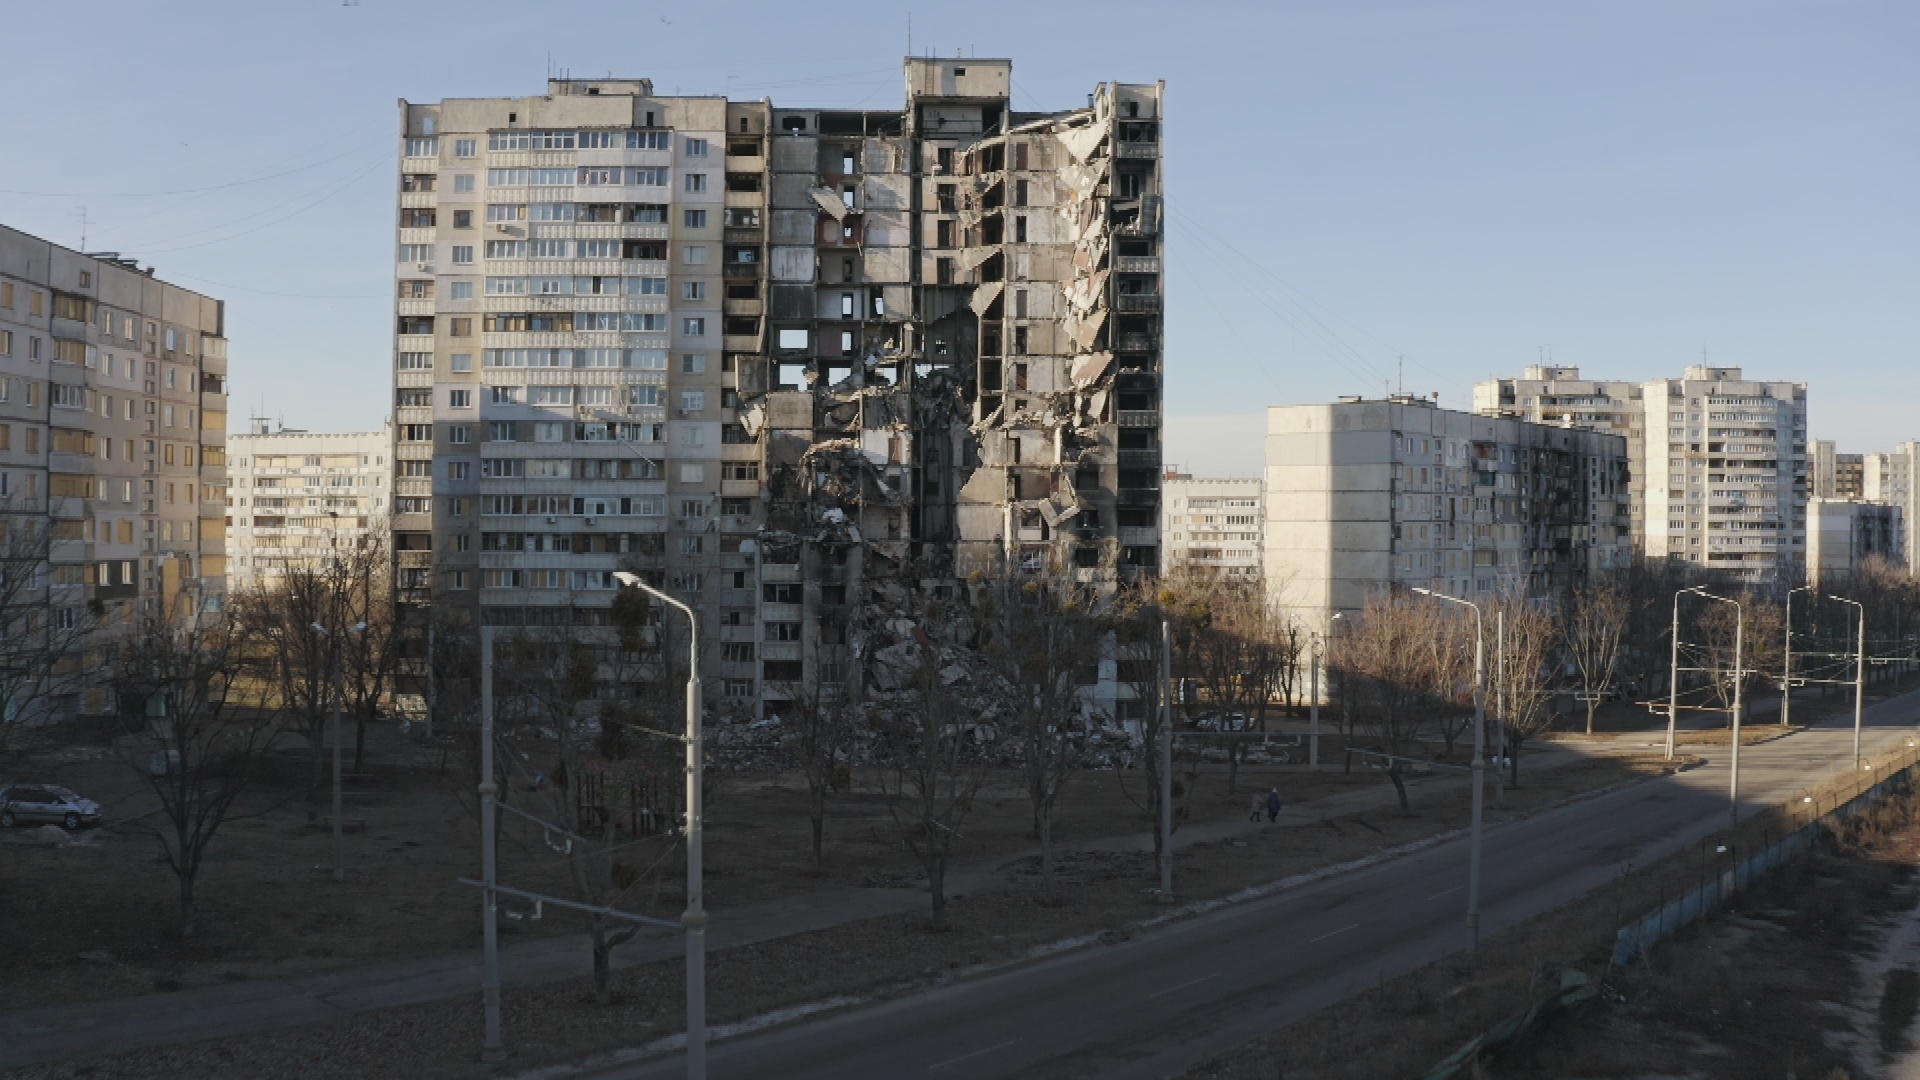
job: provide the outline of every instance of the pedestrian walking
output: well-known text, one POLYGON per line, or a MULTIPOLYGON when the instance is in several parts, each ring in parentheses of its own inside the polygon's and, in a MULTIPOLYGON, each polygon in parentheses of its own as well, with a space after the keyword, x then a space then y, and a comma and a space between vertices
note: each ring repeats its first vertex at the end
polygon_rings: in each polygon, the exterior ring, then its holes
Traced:
POLYGON ((1249 821, 1258 822, 1265 807, 1265 798, 1256 792, 1251 796, 1249 821))
POLYGON ((1275 822, 1282 807, 1282 802, 1276 787, 1270 790, 1266 800, 1266 809, 1269 822, 1275 822))

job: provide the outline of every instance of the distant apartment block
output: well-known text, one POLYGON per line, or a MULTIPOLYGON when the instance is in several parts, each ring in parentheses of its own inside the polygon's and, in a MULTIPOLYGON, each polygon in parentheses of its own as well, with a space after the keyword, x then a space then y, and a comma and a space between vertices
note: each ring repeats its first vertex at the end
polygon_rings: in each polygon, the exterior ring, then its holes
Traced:
POLYGON ((1162 485, 1163 514, 1160 543, 1167 569, 1188 569, 1227 577, 1259 577, 1263 555, 1263 481, 1256 479, 1224 479, 1197 477, 1168 467, 1162 485))
POLYGON ((752 710, 859 669, 859 625, 889 626, 907 584, 949 589, 971 571, 1057 572, 1099 586, 1152 575, 1160 568, 1161 99, 1159 84, 1100 83, 1081 105, 1031 113, 1014 107, 1010 60, 908 58, 903 105, 835 110, 657 93, 647 78, 551 79, 538 95, 400 103, 397 199, 393 528, 403 608, 509 626, 602 623, 623 565, 690 602, 709 629, 710 701, 752 710))
POLYGON ((1509 588, 1539 595, 1586 580, 1596 572, 1626 564, 1631 554, 1627 440, 1618 435, 1440 409, 1424 399, 1398 396, 1388 400, 1343 399, 1339 404, 1270 407, 1265 452, 1265 575, 1275 602, 1321 624, 1335 612, 1358 612, 1370 592, 1395 585, 1424 588, 1469 600, 1509 588))
MULTIPOLYGON (((130 260, 82 253, 0 226, 0 514, 14 539, 50 532, 44 591, 34 590, 31 602, 45 605, 46 625, 61 629, 96 623, 102 630, 87 656, 73 659, 93 670, 105 660, 99 647, 133 614, 186 618, 224 603, 226 573, 224 535, 227 346, 223 302, 159 280, 130 260)), ((51 703, 53 715, 107 712, 114 706, 105 687, 94 687, 51 703)))
POLYGON ((353 433, 320 433, 273 427, 267 421, 256 421, 248 434, 229 436, 230 477, 227 534, 230 591, 271 587, 289 566, 315 566, 335 551, 355 545, 373 530, 385 530, 391 487, 391 428, 353 433))
POLYGON ((1808 502, 1809 529, 1806 568, 1808 581, 1818 584, 1845 580, 1873 559, 1897 566, 1907 566, 1907 523, 1901 506, 1853 499, 1814 498, 1808 502))
POLYGON ((1740 368, 1693 365, 1680 377, 1637 384, 1579 379, 1578 368, 1529 366, 1521 378, 1484 381, 1475 386, 1475 411, 1622 434, 1628 439, 1632 481, 1633 528, 1638 547, 1649 556, 1676 558, 1756 580, 1790 579, 1799 573, 1806 549, 1808 467, 1806 383, 1746 380, 1740 368))
POLYGON ((1868 455, 1839 453, 1835 441, 1821 440, 1811 444, 1809 475, 1810 494, 1814 497, 1833 499, 1861 499, 1865 497, 1865 460, 1868 455))

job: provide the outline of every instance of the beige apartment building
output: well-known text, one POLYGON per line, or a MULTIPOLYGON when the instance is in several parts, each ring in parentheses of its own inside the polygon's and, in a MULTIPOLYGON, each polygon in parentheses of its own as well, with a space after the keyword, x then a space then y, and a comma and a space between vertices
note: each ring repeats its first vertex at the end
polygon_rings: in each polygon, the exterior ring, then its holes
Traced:
POLYGON ((1540 596, 1575 585, 1597 572, 1625 565, 1631 555, 1627 440, 1616 434, 1440 409, 1424 397, 1396 396, 1387 400, 1343 399, 1337 404, 1270 407, 1265 452, 1265 575, 1273 601, 1325 631, 1332 614, 1360 612, 1370 592, 1394 586, 1415 587, 1470 600, 1512 588, 1540 596))
POLYGON ((1873 560, 1891 565, 1906 565, 1907 523, 1900 505, 1853 499, 1812 497, 1808 503, 1808 542, 1805 573, 1809 582, 1818 585, 1843 582, 1873 560))
MULTIPOLYGON (((225 603, 224 511, 227 346, 222 301, 161 281, 129 259, 79 252, 0 226, 0 511, 11 544, 47 537, 44 585, 21 600, 44 608, 44 625, 55 632, 79 633, 86 654, 67 659, 85 672, 100 669, 110 637, 140 614, 185 618, 225 603)), ((114 705, 106 685, 82 683, 52 700, 35 702, 53 717, 110 712, 114 705)))
POLYGON ((883 648, 904 616, 908 586, 949 589, 969 572, 1006 566, 1112 584, 1159 569, 1161 85, 1100 83, 1082 105, 1033 113, 1013 108, 1010 60, 908 58, 904 107, 833 109, 657 93, 647 78, 553 79, 539 96, 402 103, 397 224, 393 521, 403 601, 506 626, 597 622, 613 598, 615 569, 631 565, 702 612, 711 700, 753 711, 816 682, 842 683, 857 666, 853 641, 883 648))
POLYGON ((1163 515, 1160 544, 1168 570, 1183 568, 1221 576, 1249 578, 1260 576, 1263 553, 1263 480, 1197 477, 1168 466, 1162 484, 1163 515))
POLYGON ((314 566, 336 551, 355 546, 373 531, 385 531, 391 490, 392 427, 371 431, 326 434, 274 426, 271 421, 255 419, 248 434, 229 436, 229 492, 226 530, 230 592, 256 588, 271 588, 290 566, 314 566))
POLYGON ((1632 473, 1633 529, 1639 549, 1649 556, 1670 556, 1756 580, 1797 577, 1805 555, 1809 460, 1806 383, 1747 380, 1740 368, 1692 365, 1677 379, 1658 379, 1637 384, 1580 379, 1577 367, 1528 366, 1521 378, 1483 381, 1475 386, 1475 412, 1612 432, 1627 437, 1632 473))

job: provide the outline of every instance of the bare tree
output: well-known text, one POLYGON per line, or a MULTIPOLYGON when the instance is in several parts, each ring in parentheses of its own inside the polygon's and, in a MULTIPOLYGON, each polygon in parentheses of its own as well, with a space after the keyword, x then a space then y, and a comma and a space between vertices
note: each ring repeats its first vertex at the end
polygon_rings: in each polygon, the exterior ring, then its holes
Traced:
POLYGON ((876 733, 876 774, 890 813, 905 842, 927 875, 931 899, 931 918, 934 929, 946 929, 945 875, 961 828, 984 778, 988 759, 980 744, 987 734, 942 677, 936 652, 924 646, 908 692, 874 710, 876 733))
POLYGON ((178 883, 181 935, 193 936, 196 922, 195 887, 210 845, 252 783, 281 729, 279 710, 256 689, 271 685, 250 670, 243 626, 230 614, 209 612, 190 622, 167 618, 168 612, 145 616, 117 643, 112 667, 114 682, 123 700, 143 703, 143 714, 126 718, 134 738, 128 745, 129 762, 159 799, 161 825, 152 830, 178 883))
POLYGON ((38 507, 24 500, 0 499, 0 755, 25 751, 28 732, 44 732, 48 721, 57 718, 59 701, 82 689, 96 674, 89 650, 103 622, 126 621, 131 601, 84 605, 85 584, 94 584, 93 566, 49 566, 55 541, 84 539, 83 522, 75 520, 49 521, 38 507))
POLYGON ((1033 820, 1033 835, 1040 845, 1042 884, 1052 887, 1055 864, 1053 827, 1056 805, 1068 781, 1086 765, 1089 725, 1079 677, 1089 665, 1098 665, 1107 627, 1093 612, 1094 596, 1071 581, 1055 576, 1025 578, 1004 573, 980 593, 980 620, 986 632, 983 654, 1003 682, 1020 754, 1033 820))
POLYGON ((830 795, 844 787, 849 776, 849 757, 857 709, 846 686, 824 683, 811 686, 794 685, 788 688, 788 702, 779 717, 792 735, 806 783, 812 852, 816 870, 824 866, 824 828, 830 795))
POLYGON ((1593 735, 1596 713, 1603 698, 1612 688, 1620 658, 1622 637, 1627 626, 1628 598, 1624 590, 1612 579, 1600 579, 1576 586, 1565 595, 1562 605, 1559 628, 1562 648, 1578 679, 1581 699, 1586 709, 1586 734, 1593 735))
MULTIPOLYGON (((1138 798, 1128 791, 1128 798, 1140 809, 1152 829, 1156 859, 1161 855, 1163 839, 1157 825, 1160 819, 1161 783, 1160 744, 1165 731, 1164 719, 1166 690, 1162 677, 1162 626, 1166 616, 1157 596, 1149 588, 1126 592, 1118 600, 1111 622, 1116 638, 1117 673, 1139 722, 1139 756, 1145 789, 1138 798)), ((1176 832, 1180 824, 1177 815, 1172 824, 1176 832)))
POLYGON ((1548 729, 1552 720, 1551 705, 1557 689, 1554 673, 1558 635, 1546 608, 1530 599, 1517 587, 1494 597, 1487 612, 1504 622, 1491 672, 1492 699, 1498 704, 1498 725, 1511 783, 1517 786, 1521 748, 1526 740, 1548 729))
POLYGON ((1389 592, 1370 594, 1351 630, 1330 641, 1330 665, 1339 672, 1343 703, 1351 703, 1356 722, 1375 733, 1390 758, 1387 771, 1403 814, 1411 814, 1404 778, 1404 759, 1411 755, 1435 691, 1429 654, 1422 646, 1439 632, 1441 616, 1432 604, 1389 592))

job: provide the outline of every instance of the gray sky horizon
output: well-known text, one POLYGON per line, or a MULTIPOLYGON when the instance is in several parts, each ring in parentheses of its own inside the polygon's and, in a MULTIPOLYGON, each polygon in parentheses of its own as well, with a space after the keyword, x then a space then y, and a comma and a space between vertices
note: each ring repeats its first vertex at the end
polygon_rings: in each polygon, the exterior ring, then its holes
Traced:
MULTIPOLYGON (((913 52, 1012 57, 1016 109, 1069 108, 1101 81, 1167 81, 1167 460, 1206 475, 1258 476, 1263 407, 1401 387, 1465 408, 1472 383, 1551 357, 1611 381, 1667 377, 1700 360, 1809 384, 1811 435, 1867 452, 1920 436, 1915 177, 1920 161, 1920 7, 1889 2, 1621 3, 1593 9, 1519 3, 1109 3, 1099 9, 986 1, 911 12, 913 52)), ((389 412, 398 99, 540 94, 548 70, 651 77, 659 93, 718 94, 818 107, 899 107, 909 8, 843 3, 825 20, 765 2, 668 6, 310 0, 299 4, 76 2, 10 11, 13 40, 50 45, 20 50, 0 75, 15 141, 0 177, 0 222, 67 246, 87 248, 134 255, 164 278, 228 300, 234 431, 255 411, 314 431, 375 428, 389 412), (75 52, 111 40, 133 59, 80 78, 75 52)))

